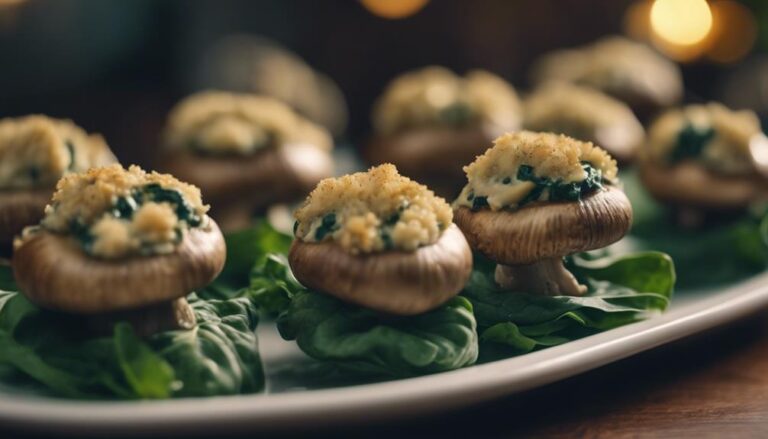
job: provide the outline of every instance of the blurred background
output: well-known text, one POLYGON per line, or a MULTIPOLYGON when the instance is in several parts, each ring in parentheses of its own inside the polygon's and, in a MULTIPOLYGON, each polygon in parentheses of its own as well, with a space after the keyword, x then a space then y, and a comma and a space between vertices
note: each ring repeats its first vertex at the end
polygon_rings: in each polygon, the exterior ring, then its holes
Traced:
POLYGON ((441 64, 460 72, 477 67, 496 72, 524 91, 528 87, 527 73, 532 61, 550 50, 581 45, 606 35, 621 34, 646 41, 682 65, 688 102, 720 100, 736 108, 752 108, 765 120, 768 111, 768 1, 690 0, 681 11, 676 2, 633 0, 258 0, 0 0, 0 117, 37 113, 72 119, 88 130, 103 133, 123 163, 146 164, 157 144, 167 111, 180 98, 203 87, 274 92, 304 113, 330 127, 340 139, 357 145, 369 135, 371 105, 389 80, 401 72, 430 64, 441 64))

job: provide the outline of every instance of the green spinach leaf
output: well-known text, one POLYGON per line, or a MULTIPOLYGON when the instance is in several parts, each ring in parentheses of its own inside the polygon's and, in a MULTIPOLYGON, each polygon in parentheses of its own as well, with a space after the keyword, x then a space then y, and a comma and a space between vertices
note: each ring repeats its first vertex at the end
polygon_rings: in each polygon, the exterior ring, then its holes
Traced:
POLYGON ((665 253, 647 252, 617 257, 607 257, 595 259, 577 255, 567 261, 568 267, 580 281, 588 285, 588 292, 584 297, 561 296, 553 297, 506 291, 497 286, 493 278, 493 266, 482 261, 476 264, 469 283, 461 294, 472 301, 484 350, 491 353, 487 358, 525 353, 538 348, 552 346, 647 318, 661 312, 667 308, 673 292, 675 280, 675 270, 671 259, 665 253))
POLYGON ((255 307, 248 299, 214 300, 205 301, 193 295, 188 298, 199 322, 195 329, 162 332, 143 340, 136 335, 129 324, 117 323, 111 336, 94 336, 87 331, 79 317, 43 310, 31 303, 21 293, 0 291, 0 367, 14 374, 3 373, 3 378, 23 376, 36 382, 45 393, 76 398, 131 398, 152 399, 189 396, 203 396, 255 392, 263 387, 263 374, 254 331, 258 320, 255 307))
POLYGON ((386 315, 341 301, 328 295, 304 290, 294 296, 288 309, 278 318, 278 328, 283 338, 290 340, 295 339, 302 350, 313 358, 336 363, 339 367, 361 374, 396 377, 405 377, 450 370, 473 364, 478 354, 476 327, 471 304, 464 298, 456 297, 441 307, 420 315, 403 317, 386 315))

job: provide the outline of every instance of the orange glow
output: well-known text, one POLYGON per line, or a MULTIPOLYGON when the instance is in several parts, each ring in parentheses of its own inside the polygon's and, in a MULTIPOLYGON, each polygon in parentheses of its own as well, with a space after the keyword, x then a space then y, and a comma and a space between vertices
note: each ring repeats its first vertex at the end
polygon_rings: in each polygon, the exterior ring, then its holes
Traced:
POLYGON ((706 56, 711 60, 722 63, 730 63, 740 60, 750 52, 757 38, 758 28, 754 15, 747 7, 733 0, 721 0, 711 4, 714 21, 711 42, 707 51, 706 56))
POLYGON ((412 15, 419 11, 427 4, 429 0, 360 0, 364 7, 370 12, 380 17, 390 19, 398 19, 407 17, 412 15))
POLYGON ((653 2, 649 0, 638 1, 630 5, 625 13, 624 20, 624 28, 626 33, 631 37, 638 40, 648 40, 651 34, 650 13, 653 2))
POLYGON ((682 46, 690 46, 695 45, 703 41, 711 31, 713 18, 711 10, 706 0, 655 0, 651 8, 650 15, 651 27, 655 35, 671 44, 682 46))

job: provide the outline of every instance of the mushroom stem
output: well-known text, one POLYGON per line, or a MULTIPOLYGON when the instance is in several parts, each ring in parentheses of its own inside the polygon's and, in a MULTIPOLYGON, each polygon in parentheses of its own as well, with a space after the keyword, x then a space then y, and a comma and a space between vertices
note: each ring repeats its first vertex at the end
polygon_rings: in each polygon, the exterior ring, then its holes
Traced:
POLYGON ((574 296, 581 296, 587 292, 586 286, 579 284, 575 277, 564 267, 562 257, 541 260, 533 264, 519 265, 497 265, 495 273, 495 280, 501 287, 516 291, 549 296, 567 295, 574 296))
POLYGON ((193 311, 185 297, 177 299, 134 309, 117 311, 87 316, 87 324, 94 332, 108 334, 112 332, 115 323, 123 321, 128 322, 139 336, 148 336, 161 331, 181 329, 192 329, 196 324, 196 319, 193 311))

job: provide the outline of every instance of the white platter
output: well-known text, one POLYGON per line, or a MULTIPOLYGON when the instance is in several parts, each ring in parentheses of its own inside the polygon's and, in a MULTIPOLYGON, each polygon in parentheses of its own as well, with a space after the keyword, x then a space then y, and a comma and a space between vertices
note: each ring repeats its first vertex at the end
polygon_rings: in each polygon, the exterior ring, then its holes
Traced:
POLYGON ((746 316, 768 305, 768 272, 723 290, 676 296, 670 310, 664 315, 538 352, 446 373, 410 379, 319 390, 298 389, 289 382, 282 382, 277 373, 282 363, 302 361, 302 355, 293 344, 282 341, 270 323, 260 325, 259 335, 268 378, 268 393, 257 395, 149 402, 100 402, 76 401, 27 396, 0 389, 0 425, 47 433, 109 434, 134 435, 145 433, 199 434, 237 430, 255 432, 262 430, 290 430, 299 426, 303 429, 326 425, 341 425, 425 414, 469 405, 554 382, 658 346, 746 316))

